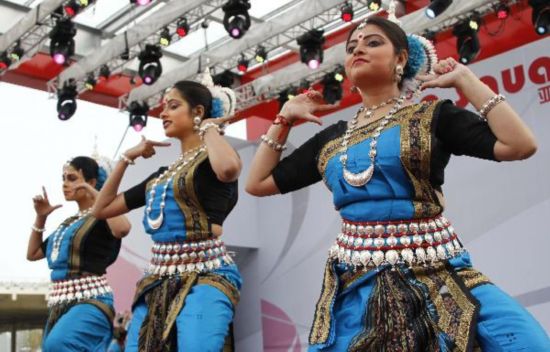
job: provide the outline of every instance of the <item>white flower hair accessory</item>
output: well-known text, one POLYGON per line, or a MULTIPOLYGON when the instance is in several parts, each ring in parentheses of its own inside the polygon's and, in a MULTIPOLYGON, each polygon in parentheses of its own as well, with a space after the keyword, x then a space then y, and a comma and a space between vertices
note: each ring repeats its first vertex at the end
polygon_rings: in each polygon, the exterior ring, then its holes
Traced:
POLYGON ((234 114, 236 106, 236 97, 235 92, 231 89, 214 84, 209 68, 206 68, 204 72, 199 75, 198 81, 209 89, 212 95, 212 108, 209 115, 213 118, 217 118, 230 116, 234 114))

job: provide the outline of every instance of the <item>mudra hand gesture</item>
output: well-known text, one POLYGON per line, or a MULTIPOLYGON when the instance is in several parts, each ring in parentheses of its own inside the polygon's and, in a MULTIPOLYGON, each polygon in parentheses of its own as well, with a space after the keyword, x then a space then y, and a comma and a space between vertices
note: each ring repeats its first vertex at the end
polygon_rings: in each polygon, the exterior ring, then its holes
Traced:
POLYGON ((62 206, 61 204, 53 205, 50 204, 47 193, 44 186, 42 188, 42 194, 36 195, 33 199, 34 207, 36 214, 40 217, 46 217, 54 211, 62 206))
POLYGON ((133 160, 141 156, 146 159, 151 157, 156 154, 155 147, 166 147, 172 145, 167 142, 161 142, 149 140, 142 136, 142 140, 135 146, 127 150, 124 154, 129 159, 133 160))
POLYGON ((303 120, 316 123, 322 125, 321 119, 312 114, 314 113, 336 109, 337 105, 327 104, 323 104, 322 96, 320 92, 314 90, 310 90, 301 94, 300 94, 286 102, 283 106, 279 114, 284 117, 289 123, 293 123, 298 120, 303 120))
POLYGON ((452 88, 450 87, 459 88, 462 79, 473 73, 464 65, 459 63, 453 58, 448 58, 439 61, 434 67, 434 74, 422 75, 416 76, 422 83, 420 89, 433 88, 452 88))

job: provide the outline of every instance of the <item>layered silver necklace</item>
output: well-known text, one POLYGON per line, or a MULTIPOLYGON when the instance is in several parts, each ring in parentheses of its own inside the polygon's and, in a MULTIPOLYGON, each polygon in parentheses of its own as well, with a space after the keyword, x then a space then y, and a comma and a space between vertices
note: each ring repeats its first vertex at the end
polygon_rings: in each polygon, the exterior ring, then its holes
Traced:
POLYGON ((340 161, 342 165, 344 180, 349 184, 355 187, 362 187, 370 181, 374 172, 375 159, 377 154, 377 141, 382 131, 402 105, 406 97, 402 96, 398 98, 393 97, 383 103, 369 107, 370 108, 361 107, 357 112, 353 119, 351 120, 342 140, 341 150, 343 154, 340 157, 340 161), (358 173, 354 173, 347 169, 348 151, 349 140, 356 129, 358 124, 358 119, 360 114, 365 110, 365 117, 367 120, 371 118, 376 110, 389 104, 395 101, 394 105, 387 115, 382 118, 379 126, 376 128, 371 140, 370 145, 369 157, 371 161, 371 165, 365 170, 358 173))
POLYGON ((206 150, 206 146, 202 145, 184 153, 175 161, 159 176, 153 181, 149 195, 149 201, 146 210, 146 216, 148 225, 154 230, 158 229, 162 226, 164 219, 164 212, 167 189, 172 182, 175 175, 184 167, 196 158, 201 153, 206 150), (152 218, 151 215, 152 207, 156 192, 156 187, 161 179, 162 179, 167 176, 166 182, 164 183, 163 190, 161 197, 159 214, 156 218, 152 218))
POLYGON ((91 207, 83 211, 80 211, 74 216, 76 218, 64 226, 63 223, 57 228, 53 235, 53 242, 51 255, 50 257, 52 261, 56 261, 59 256, 61 244, 64 237, 68 229, 73 225, 91 213, 91 207))

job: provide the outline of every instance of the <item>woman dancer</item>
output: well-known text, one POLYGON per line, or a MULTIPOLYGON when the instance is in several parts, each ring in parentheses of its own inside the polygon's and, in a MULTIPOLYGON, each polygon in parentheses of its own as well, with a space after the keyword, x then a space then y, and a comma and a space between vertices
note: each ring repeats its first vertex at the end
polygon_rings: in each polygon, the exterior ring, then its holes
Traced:
POLYGON ((66 201, 76 201, 79 209, 78 213, 68 218, 60 224, 53 234, 43 241, 42 236, 47 217, 62 205, 51 205, 45 189, 42 194, 33 198, 36 217, 28 244, 27 259, 31 261, 47 258, 52 280, 48 301, 49 315, 44 334, 43 351, 105 351, 112 337, 112 320, 114 316, 113 295, 105 276, 106 268, 116 260, 120 249, 121 239, 129 233, 130 225, 126 218, 121 216, 106 220, 99 220, 91 215, 91 207, 107 176, 106 171, 92 158, 80 156, 69 161, 63 168, 63 190, 66 201))
POLYGON ((93 213, 100 218, 112 217, 146 205, 143 223, 145 230, 153 239, 153 255, 148 273, 138 284, 133 307, 133 316, 128 333, 126 351, 211 351, 232 350, 230 328, 241 285, 240 275, 221 239, 223 222, 236 204, 238 194, 237 181, 241 168, 240 157, 223 137, 221 126, 232 113, 235 100, 231 90, 213 87, 210 76, 206 75, 209 88, 202 84, 191 81, 179 81, 165 96, 161 115, 166 136, 178 139, 181 145, 181 156, 168 167, 161 168, 141 183, 123 193, 117 194, 120 182, 127 167, 141 157, 148 158, 155 154, 155 148, 169 145, 144 139, 139 144, 124 153, 99 196, 93 213))
POLYGON ((287 157, 279 161, 289 129, 297 119, 321 123, 312 113, 331 108, 320 103, 320 94, 315 92, 303 94, 287 102, 265 136, 252 164, 246 190, 253 195, 263 196, 290 192, 323 180, 333 195, 334 204, 342 218, 342 229, 331 249, 309 340, 311 351, 470 351, 477 341, 484 351, 550 351, 550 342, 545 332, 524 308, 471 267, 470 260, 449 221, 442 216, 444 201, 442 190, 444 171, 451 154, 501 161, 526 159, 536 151, 536 144, 533 134, 501 95, 496 95, 465 66, 450 58, 437 63, 434 49, 424 38, 406 35, 394 22, 378 17, 371 17, 351 31, 346 47, 345 67, 347 76, 360 92, 363 103, 351 121, 340 121, 318 133, 287 157), (413 104, 402 94, 410 89, 415 90, 414 77, 424 80, 423 87, 459 88, 480 115, 456 107, 448 100, 413 104))

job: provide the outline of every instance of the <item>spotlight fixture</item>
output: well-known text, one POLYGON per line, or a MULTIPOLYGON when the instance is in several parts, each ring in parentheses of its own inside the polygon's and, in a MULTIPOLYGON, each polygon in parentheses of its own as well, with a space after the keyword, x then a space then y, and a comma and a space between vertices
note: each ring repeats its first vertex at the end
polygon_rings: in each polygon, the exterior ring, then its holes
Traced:
POLYGON ((50 39, 50 53, 55 63, 60 65, 65 64, 69 57, 73 55, 75 47, 74 37, 76 34, 76 29, 73 22, 68 18, 62 18, 57 20, 56 24, 49 35, 50 39))
POLYGON ((345 73, 344 68, 340 65, 338 65, 334 71, 333 73, 334 77, 335 80, 341 83, 342 82, 343 82, 345 77, 345 73))
POLYGON ((223 5, 222 9, 224 13, 223 23, 224 27, 231 37, 237 39, 241 38, 246 32, 249 28, 251 24, 250 17, 248 11, 251 6, 248 0, 230 0, 223 5))
POLYGON ((160 58, 162 57, 162 53, 160 47, 156 45, 146 44, 145 50, 141 51, 138 57, 140 63, 138 72, 145 85, 152 85, 161 76, 162 72, 162 66, 160 62, 160 58))
POLYGON ((140 6, 145 6, 150 4, 151 2, 151 0, 130 0, 130 4, 132 4, 140 6))
POLYGON ((279 109, 281 109, 284 104, 289 100, 293 98, 298 94, 298 90, 294 87, 290 87, 286 89, 285 89, 279 93, 278 99, 277 99, 279 103, 279 109))
POLYGON ((5 52, 0 55, 0 72, 5 70, 11 65, 12 61, 11 59, 6 52, 5 52))
POLYGON ((507 4, 505 3, 500 3, 496 8, 496 15, 498 19, 503 20, 507 19, 509 17, 510 11, 510 10, 507 4))
POLYGON ((249 61, 244 55, 245 54, 241 54, 241 57, 238 62, 237 67, 238 71, 243 74, 246 73, 247 69, 248 69, 249 61))
POLYGON ((159 43, 162 46, 166 46, 170 45, 171 40, 171 36, 168 28, 166 26, 161 32, 160 34, 159 43))
POLYGON ((260 64, 264 63, 267 59, 267 53, 266 49, 262 46, 261 45, 256 49, 255 58, 256 62, 260 63, 260 64))
POLYGON ((312 69, 318 68, 323 61, 323 48, 322 46, 326 39, 323 36, 324 31, 322 30, 312 29, 304 34, 297 38, 297 42, 300 47, 300 52, 301 62, 305 63, 312 69))
POLYGON ((146 128, 147 123, 149 108, 148 104, 145 102, 140 103, 136 101, 130 103, 128 110, 129 112, 129 124, 136 132, 140 132, 145 126, 146 128))
POLYGON ((327 73, 323 78, 321 83, 323 84, 323 97, 326 102, 330 104, 334 104, 342 99, 343 91, 341 82, 336 79, 334 73, 327 73))
POLYGON ((537 34, 541 35, 545 35, 549 33, 550 29, 550 2, 547 0, 529 0, 529 4, 532 8, 532 22, 534 27, 537 34))
POLYGON ((24 54, 24 51, 21 46, 19 40, 11 51, 10 54, 10 58, 12 61, 13 62, 19 61, 24 54))
POLYGON ((99 78, 102 80, 108 80, 111 74, 111 73, 110 69, 108 65, 104 64, 105 65, 101 66, 99 73, 99 78))
POLYGON ((479 31, 481 23, 481 17, 478 13, 474 12, 470 17, 468 21, 468 24, 471 29, 477 32, 478 31, 479 31))
POLYGON ((181 38, 185 37, 189 32, 190 31, 190 27, 188 23, 188 21, 186 17, 183 17, 177 22, 177 26, 176 31, 177 35, 181 38))
POLYGON ((76 83, 73 79, 65 82, 62 89, 58 91, 58 99, 57 106, 58 118, 63 121, 70 119, 74 114, 77 108, 76 97, 77 96, 76 83))
POLYGON ((378 11, 381 7, 382 0, 369 0, 368 2, 367 0, 367 5, 370 11, 378 11))
POLYGON ((93 74, 91 73, 89 73, 87 78, 85 82, 85 88, 88 90, 92 90, 94 89, 97 82, 93 74))
POLYGON ((223 87, 227 87, 229 88, 234 84, 235 74, 229 70, 225 70, 219 74, 213 76, 213 81, 215 85, 219 85, 223 87))
POLYGON ((425 11, 426 16, 432 19, 438 16, 450 6, 452 2, 452 0, 431 0, 431 2, 428 6, 425 11))
POLYGON ((457 44, 456 48, 459 55, 459 61, 463 64, 469 64, 476 58, 480 51, 480 44, 478 36, 477 31, 471 28, 469 22, 462 22, 455 26, 453 30, 453 34, 457 37, 457 44))
POLYGON ((341 6, 340 10, 341 12, 341 19, 345 22, 350 22, 353 20, 354 14, 353 8, 352 4, 347 1, 341 6))

